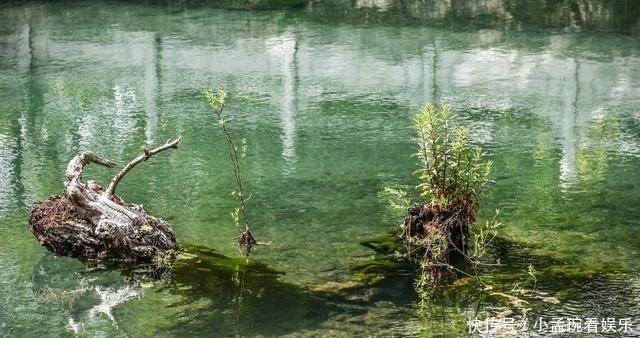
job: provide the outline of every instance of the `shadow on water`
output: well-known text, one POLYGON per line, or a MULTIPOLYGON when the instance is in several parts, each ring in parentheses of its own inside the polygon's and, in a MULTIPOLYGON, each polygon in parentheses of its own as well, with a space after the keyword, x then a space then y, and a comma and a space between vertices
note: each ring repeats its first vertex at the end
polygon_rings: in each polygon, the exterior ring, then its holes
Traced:
MULTIPOLYGON (((477 288, 471 278, 462 278, 436 290, 431 296, 432 304, 422 319, 415 319, 415 305, 418 299, 413 288, 414 275, 409 266, 395 263, 384 254, 353 268, 351 280, 312 286, 301 286, 281 281, 279 272, 258 261, 227 257, 205 247, 188 245, 170 268, 139 267, 125 270, 86 265, 74 259, 45 255, 33 271, 33 292, 42 301, 54 304, 68 317, 67 330, 78 333, 100 319, 125 335, 134 333, 141 320, 149 336, 188 334, 193 337, 210 336, 214 331, 217 336, 279 336, 305 334, 326 334, 332 330, 361 330, 366 320, 382 325, 396 325, 394 333, 398 336, 450 336, 455 333, 466 337, 466 320, 470 317, 513 316, 520 319, 525 307, 529 318, 560 316, 625 318, 640 315, 635 296, 640 290, 640 279, 634 274, 613 266, 583 266, 550 257, 536 256, 533 247, 497 239, 490 255, 502 262, 501 266, 488 268, 482 274, 492 289, 488 292, 477 288), (533 286, 525 269, 535 263, 537 280, 533 286), (522 290, 515 295, 526 302, 518 305, 505 294, 513 294, 514 290, 522 290), (154 323, 161 323, 161 331, 153 331, 154 323), (380 308, 396 312, 391 316, 380 308)), ((385 245, 381 240, 374 245, 369 241, 367 246, 380 248, 385 245)), ((378 252, 391 253, 388 246, 378 252)), ((388 335, 389 331, 379 331, 378 335, 388 335)))
MULTIPOLYGON (((575 261, 539 254, 535 245, 519 243, 496 237, 488 253, 488 262, 499 262, 495 265, 479 266, 479 275, 484 282, 478 286, 476 278, 463 276, 430 289, 423 297, 425 307, 418 324, 422 335, 428 337, 469 337, 468 318, 478 318, 482 320, 489 318, 501 319, 507 318, 526 323, 529 331, 521 337, 538 337, 550 332, 533 330, 534 320, 549 321, 553 318, 577 318, 581 320, 588 318, 636 318, 640 313, 637 298, 640 293, 640 284, 637 272, 627 270, 615 264, 606 263, 589 265, 575 261)), ((406 265, 398 264, 396 260, 398 245, 397 233, 363 241, 362 244, 375 250, 376 254, 373 259, 353 267, 352 272, 375 276, 409 269, 406 265)), ((621 332, 621 336, 637 336, 630 332, 621 332)), ((509 336, 496 333, 496 337, 509 336)))
POLYGON ((169 292, 181 296, 181 300, 169 306, 179 306, 206 300, 206 308, 188 307, 184 316, 191 319, 174 324, 176 330, 192 332, 225 332, 241 334, 248 332, 261 332, 265 334, 277 336, 317 325, 327 319, 328 314, 337 309, 327 299, 325 295, 291 284, 278 280, 282 273, 274 270, 262 263, 250 259, 238 258, 230 258, 216 253, 204 247, 189 246, 185 257, 176 261, 173 267, 171 275, 160 288, 169 292), (190 318, 199 319, 194 321, 190 318))
MULTIPOLYGON (((340 283, 329 283, 318 286, 301 286, 281 281, 282 273, 252 259, 226 257, 206 247, 188 245, 170 267, 157 267, 140 266, 123 269, 83 263, 72 258, 44 255, 32 273, 33 293, 43 302, 53 304, 64 316, 68 316, 67 330, 76 333, 95 326, 96 320, 117 329, 121 335, 132 334, 140 320, 150 323, 165 321, 161 324, 163 332, 154 332, 151 336, 187 334, 192 337, 210 336, 213 331, 218 336, 281 336, 303 331, 324 330, 323 324, 337 317, 356 321, 367 316, 371 308, 381 303, 394 307, 410 309, 415 297, 412 286, 413 275, 405 273, 393 273, 394 278, 383 278, 372 285, 356 280, 340 283), (147 308, 153 308, 153 312, 147 312, 140 318, 142 311, 126 309, 147 308), (147 305, 134 305, 137 303, 150 303, 147 305)), ((145 329, 153 333, 155 324, 145 324, 145 329)))
POLYGON ((64 257, 58 258, 48 254, 43 257, 33 273, 34 292, 39 298, 56 304, 69 315, 69 330, 78 331, 89 322, 99 317, 107 317, 122 328, 127 327, 126 318, 114 317, 114 309, 133 299, 142 299, 144 294, 150 291, 169 294, 161 304, 168 308, 186 306, 182 316, 171 322, 168 329, 194 334, 211 332, 226 333, 231 336, 244 332, 267 331, 274 336, 312 326, 326 319, 332 308, 325 296, 278 280, 280 273, 259 262, 237 258, 225 257, 208 248, 194 246, 186 249, 169 268, 140 266, 123 270, 111 267, 85 265, 78 261, 64 257))

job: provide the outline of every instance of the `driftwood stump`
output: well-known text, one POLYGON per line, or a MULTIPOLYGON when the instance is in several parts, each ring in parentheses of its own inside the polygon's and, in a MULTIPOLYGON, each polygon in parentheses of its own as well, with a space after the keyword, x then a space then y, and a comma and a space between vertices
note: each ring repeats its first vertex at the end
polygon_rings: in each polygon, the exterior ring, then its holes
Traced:
POLYGON ((169 224, 163 220, 147 214, 141 205, 126 203, 114 192, 121 179, 136 165, 169 148, 177 148, 179 138, 152 150, 145 149, 142 154, 127 164, 111 181, 106 190, 94 181, 83 182, 82 174, 85 166, 91 163, 95 163, 111 168, 118 165, 91 152, 84 152, 76 156, 69 162, 66 172, 65 190, 63 196, 53 196, 46 200, 37 202, 33 205, 29 219, 30 228, 41 244, 57 255, 70 256, 88 260, 149 261, 159 256, 170 255, 177 249, 175 236, 169 224))

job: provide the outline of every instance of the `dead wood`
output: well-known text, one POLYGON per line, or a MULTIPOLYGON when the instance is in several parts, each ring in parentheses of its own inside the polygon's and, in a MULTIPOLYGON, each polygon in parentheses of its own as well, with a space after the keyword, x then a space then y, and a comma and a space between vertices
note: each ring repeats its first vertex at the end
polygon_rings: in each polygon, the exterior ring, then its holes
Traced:
POLYGON ((152 150, 144 149, 143 153, 127 164, 111 181, 106 190, 93 181, 84 181, 82 176, 84 168, 92 162, 111 168, 118 165, 91 152, 83 152, 72 159, 67 166, 64 196, 54 196, 44 201, 37 201, 32 208, 29 220, 31 230, 41 243, 55 254, 82 258, 89 260, 100 260, 107 259, 129 261, 139 261, 150 260, 161 255, 172 254, 177 248, 175 236, 169 224, 146 213, 141 205, 127 203, 115 193, 115 189, 124 176, 136 165, 169 148, 176 148, 179 142, 179 138, 152 150))

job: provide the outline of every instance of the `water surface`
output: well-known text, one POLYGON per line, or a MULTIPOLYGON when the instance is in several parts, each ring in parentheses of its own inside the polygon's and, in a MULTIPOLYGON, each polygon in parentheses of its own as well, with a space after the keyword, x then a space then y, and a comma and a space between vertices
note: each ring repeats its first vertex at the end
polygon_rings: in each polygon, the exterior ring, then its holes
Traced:
MULTIPOLYGON (((571 290, 560 306, 538 309, 539 313, 566 316, 611 316, 640 318, 637 269, 640 205, 640 58, 638 6, 629 1, 576 1, 566 5, 509 1, 428 2, 360 1, 353 3, 315 2, 292 10, 259 5, 259 10, 244 11, 200 4, 103 2, 8 3, 0 6, 0 286, 0 334, 12 337, 42 336, 231 336, 237 333, 253 337, 317 335, 356 336, 428 335, 413 314, 410 279, 373 290, 356 290, 342 297, 315 294, 314 287, 351 280, 350 265, 367 260, 373 253, 357 242, 396 227, 400 221, 391 219, 378 193, 388 184, 414 185, 410 119, 426 101, 450 104, 470 130, 473 143, 485 147, 494 163, 494 180, 480 214, 485 219, 501 208, 504 238, 534 246, 528 259, 516 255, 514 264, 546 266, 543 256, 569 268, 606 267, 605 271, 625 271, 624 276, 547 280, 546 291, 571 290), (284 276, 259 271, 239 327, 233 288, 227 287, 235 272, 203 266, 202 277, 215 270, 223 277, 196 281, 186 270, 167 285, 133 286, 118 274, 92 271, 72 259, 51 257, 31 235, 25 222, 32 202, 61 192, 65 164, 78 152, 90 149, 122 163, 137 155, 144 144, 154 145, 182 135, 181 147, 140 166, 121 183, 118 191, 126 200, 144 204, 146 210, 171 222, 181 243, 208 247, 228 256, 239 257, 231 242, 238 231, 231 222, 233 178, 223 138, 201 93, 204 88, 227 88, 229 125, 236 138, 246 137, 250 151, 243 166, 255 236, 273 244, 257 251, 253 257, 284 276), (107 299, 127 299, 122 304, 93 310, 107 299)), ((103 168, 91 168, 87 175, 105 183, 114 173, 103 168)))

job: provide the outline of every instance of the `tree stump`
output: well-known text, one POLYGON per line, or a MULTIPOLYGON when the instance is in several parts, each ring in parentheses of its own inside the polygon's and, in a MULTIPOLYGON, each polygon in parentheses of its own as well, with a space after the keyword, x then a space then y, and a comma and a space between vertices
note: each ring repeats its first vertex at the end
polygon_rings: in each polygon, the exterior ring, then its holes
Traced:
POLYGON ((152 150, 144 148, 142 154, 127 164, 111 181, 106 190, 94 181, 84 182, 82 176, 85 166, 93 162, 110 168, 118 165, 91 152, 83 152, 72 159, 67 166, 64 196, 53 196, 46 200, 37 202, 33 205, 29 219, 30 230, 44 246, 56 255, 77 257, 86 260, 139 261, 150 261, 157 257, 171 255, 176 251, 177 247, 175 236, 171 226, 163 220, 147 214, 141 205, 127 203, 115 193, 115 189, 122 178, 136 165, 169 148, 177 148, 179 138, 152 150))

